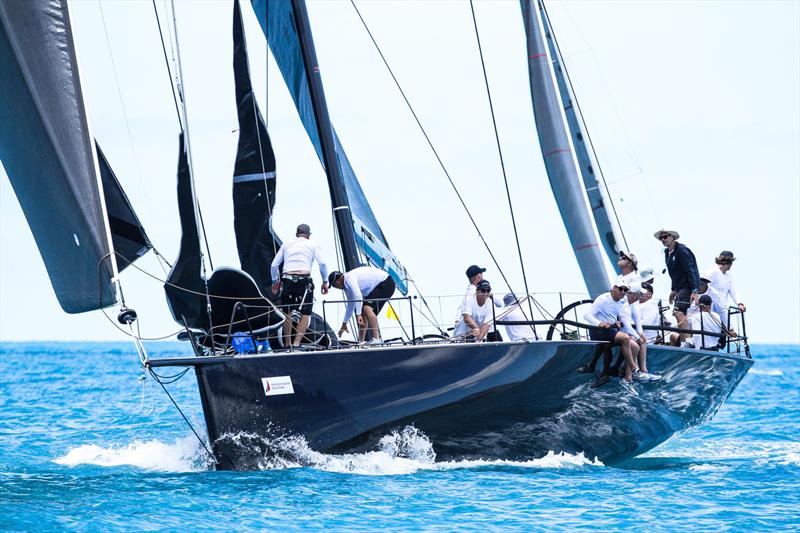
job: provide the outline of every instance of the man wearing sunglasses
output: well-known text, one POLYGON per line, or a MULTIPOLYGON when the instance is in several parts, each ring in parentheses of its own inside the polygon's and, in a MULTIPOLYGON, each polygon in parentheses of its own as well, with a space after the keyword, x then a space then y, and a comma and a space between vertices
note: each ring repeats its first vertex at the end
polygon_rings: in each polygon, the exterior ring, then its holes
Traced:
POLYGON ((461 316, 453 332, 453 337, 462 337, 479 342, 485 339, 492 341, 499 341, 503 339, 494 328, 493 317, 493 306, 502 306, 501 302, 494 302, 491 285, 488 280, 483 279, 477 283, 474 296, 466 298, 461 309, 461 316))
MULTIPOLYGON (((626 363, 624 379, 626 383, 631 383, 633 379, 633 373, 638 367, 633 359, 629 336, 619 330, 617 323, 622 312, 623 307, 628 305, 625 297, 630 289, 629 283, 620 276, 615 282, 610 291, 597 297, 588 311, 584 314, 584 321, 589 324, 601 328, 589 330, 591 340, 608 342, 612 345, 618 345, 626 363)), ((598 386, 608 381, 608 369, 611 359, 607 357, 604 366, 604 370, 597 382, 598 386)))
POLYGON ((677 242, 680 237, 677 231, 662 229, 654 233, 654 237, 658 239, 665 247, 664 254, 666 264, 671 280, 671 291, 669 299, 670 304, 674 304, 676 318, 680 321, 684 318, 692 300, 697 302, 700 282, 698 269, 695 256, 689 248, 681 243, 677 242))

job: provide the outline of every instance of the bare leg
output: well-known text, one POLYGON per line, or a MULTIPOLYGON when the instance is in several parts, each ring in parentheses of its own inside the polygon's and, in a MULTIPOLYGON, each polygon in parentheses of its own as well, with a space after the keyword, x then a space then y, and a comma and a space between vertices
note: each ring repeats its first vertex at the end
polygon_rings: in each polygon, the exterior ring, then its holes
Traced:
POLYGON ((647 344, 645 343, 639 344, 640 348, 638 356, 639 367, 641 371, 645 373, 649 373, 647 369, 646 359, 647 357, 647 344))
POLYGON ((641 368, 636 364, 640 348, 638 343, 632 338, 630 340, 630 347, 632 355, 632 359, 634 362, 634 370, 638 370, 641 368))
POLYGON ((362 306, 362 316, 364 317, 367 324, 366 326, 370 331, 373 339, 381 339, 380 333, 378 327, 378 322, 377 317, 373 309, 367 305, 362 306))
POLYGON ((294 340, 294 346, 298 346, 300 345, 306 331, 310 322, 310 315, 302 315, 300 320, 297 325, 294 340))
POLYGON ((635 366, 631 350, 630 339, 625 333, 617 333, 615 340, 620 346, 621 352, 626 362, 625 374, 624 379, 630 383, 632 380, 632 370, 635 366))
POLYGON ((293 322, 288 314, 284 320, 282 331, 282 337, 283 347, 288 349, 291 344, 291 339, 293 322))

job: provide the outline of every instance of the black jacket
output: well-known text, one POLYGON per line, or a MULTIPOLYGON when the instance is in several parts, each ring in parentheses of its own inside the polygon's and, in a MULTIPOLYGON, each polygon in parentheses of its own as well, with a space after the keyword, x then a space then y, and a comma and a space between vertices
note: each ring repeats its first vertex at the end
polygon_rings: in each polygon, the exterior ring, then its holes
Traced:
POLYGON ((666 247, 664 253, 666 265, 672 281, 671 290, 676 291, 683 289, 687 289, 692 290, 699 289, 699 273, 695 257, 692 251, 686 246, 677 242, 672 255, 666 247))

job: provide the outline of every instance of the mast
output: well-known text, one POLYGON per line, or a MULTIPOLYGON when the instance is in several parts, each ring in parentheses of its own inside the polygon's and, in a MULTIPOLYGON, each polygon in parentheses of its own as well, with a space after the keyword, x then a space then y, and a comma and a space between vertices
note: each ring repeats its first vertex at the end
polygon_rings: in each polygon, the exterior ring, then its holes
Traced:
POLYGON ((353 222, 347 195, 335 148, 332 129, 321 79, 306 7, 304 0, 291 0, 304 67, 309 86, 312 106, 316 121, 322 151, 323 161, 328 182, 334 216, 342 250, 345 269, 350 270, 360 266, 358 251, 353 230, 353 222))
POLYGON ((616 263, 621 246, 624 239, 620 238, 620 228, 612 222, 609 211, 613 206, 605 189, 601 186, 602 172, 594 154, 589 136, 562 57, 544 3, 540 7, 544 28, 558 86, 580 170, 595 223, 604 249, 612 264, 616 263))
POLYGON ((557 84, 551 56, 546 41, 542 18, 536 0, 520 0, 527 40, 530 87, 536 126, 547 174, 574 252, 590 295, 594 297, 609 289, 609 273, 595 225, 591 215, 566 117, 557 84))

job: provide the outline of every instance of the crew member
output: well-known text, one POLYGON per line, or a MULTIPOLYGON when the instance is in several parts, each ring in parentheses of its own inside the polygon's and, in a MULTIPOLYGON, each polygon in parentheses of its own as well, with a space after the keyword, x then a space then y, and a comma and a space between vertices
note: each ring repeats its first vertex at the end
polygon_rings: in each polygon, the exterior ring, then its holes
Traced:
POLYGON ((328 278, 331 286, 344 290, 347 301, 345 314, 342 325, 338 333, 339 337, 348 330, 347 323, 354 313, 359 327, 359 342, 364 342, 367 332, 371 333, 370 344, 381 344, 382 342, 378 324, 377 315, 387 300, 391 298, 396 288, 395 280, 384 271, 370 266, 362 266, 344 273, 337 271, 332 272, 328 278))
POLYGON ((747 309, 737 295, 734 285, 733 279, 730 273, 733 263, 736 259, 732 251, 722 251, 715 260, 717 266, 709 268, 704 274, 710 281, 714 289, 720 294, 721 298, 720 303, 726 309, 730 300, 743 312, 747 309))
POLYGON ((691 302, 697 300, 699 289, 699 274, 695 257, 693 253, 688 247, 676 241, 680 238, 678 231, 662 229, 654 233, 655 238, 661 241, 665 248, 664 255, 666 264, 671 280, 671 291, 669 299, 670 304, 674 304, 674 308, 679 312, 674 314, 680 323, 685 315, 691 302))
POLYGON ((461 317, 453 331, 453 337, 464 337, 479 342, 485 339, 492 341, 501 339, 496 332, 493 320, 493 308, 495 304, 492 297, 492 288, 488 280, 482 279, 477 283, 475 295, 466 299, 462 311, 461 317))
POLYGON ((283 346, 299 346, 308 327, 312 311, 314 284, 310 274, 314 261, 317 261, 322 281, 321 291, 323 295, 328 293, 328 269, 319 244, 310 239, 311 231, 308 224, 299 224, 296 231, 296 239, 283 244, 278 251, 271 265, 272 290, 275 294, 281 288, 281 300, 292 319, 283 321, 283 346), (297 316, 299 316, 295 330, 294 338, 292 343, 292 326, 297 316), (283 272, 279 279, 281 262, 283 265, 283 272))

